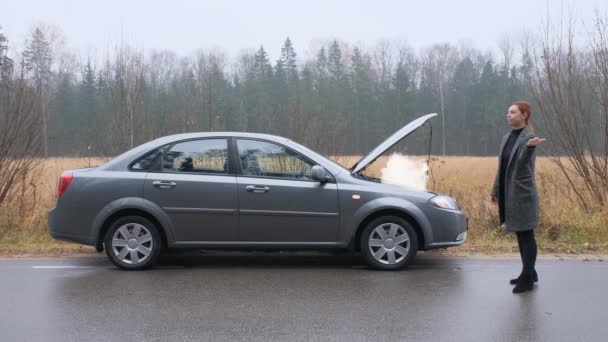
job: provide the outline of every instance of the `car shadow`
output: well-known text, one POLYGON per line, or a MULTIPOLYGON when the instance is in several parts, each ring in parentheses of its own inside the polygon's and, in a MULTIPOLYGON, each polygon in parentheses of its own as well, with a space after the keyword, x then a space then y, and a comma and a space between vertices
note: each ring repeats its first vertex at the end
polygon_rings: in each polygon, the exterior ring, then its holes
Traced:
MULTIPOLYGON (((347 253, 315 252, 242 252, 212 251, 190 251, 188 252, 171 252, 162 255, 157 265, 151 269, 192 268, 218 269, 235 268, 266 269, 280 268, 297 269, 358 269, 372 271, 375 269, 369 268, 360 254, 347 253)), ((411 264, 404 270, 415 271, 428 269, 458 267, 457 265, 452 265, 452 260, 424 253, 419 253, 411 264)))

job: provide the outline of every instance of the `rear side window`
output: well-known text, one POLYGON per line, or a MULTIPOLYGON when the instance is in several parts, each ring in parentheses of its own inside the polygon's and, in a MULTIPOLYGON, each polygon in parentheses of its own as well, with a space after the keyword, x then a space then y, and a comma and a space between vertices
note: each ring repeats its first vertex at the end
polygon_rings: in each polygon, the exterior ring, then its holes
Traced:
POLYGON ((199 140, 188 141, 175 144, 165 155, 162 162, 162 166, 164 171, 192 173, 219 174, 228 174, 228 157, 227 139, 203 139, 199 140))
POLYGON ((153 167, 155 163, 162 155, 167 148, 167 146, 163 146, 150 152, 139 159, 132 164, 131 167, 132 170, 149 170, 153 167))

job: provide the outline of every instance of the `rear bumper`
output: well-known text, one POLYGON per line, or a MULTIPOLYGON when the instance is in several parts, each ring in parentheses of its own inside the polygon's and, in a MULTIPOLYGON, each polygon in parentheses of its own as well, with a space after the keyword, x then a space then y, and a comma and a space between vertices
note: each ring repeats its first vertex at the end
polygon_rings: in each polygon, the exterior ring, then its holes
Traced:
POLYGON ((53 208, 48 211, 48 231, 51 237, 58 240, 61 240, 70 242, 74 242, 86 245, 94 246, 94 242, 92 242, 89 236, 85 235, 75 234, 69 231, 68 228, 69 228, 68 223, 62 220, 62 216, 58 213, 57 208, 53 208))

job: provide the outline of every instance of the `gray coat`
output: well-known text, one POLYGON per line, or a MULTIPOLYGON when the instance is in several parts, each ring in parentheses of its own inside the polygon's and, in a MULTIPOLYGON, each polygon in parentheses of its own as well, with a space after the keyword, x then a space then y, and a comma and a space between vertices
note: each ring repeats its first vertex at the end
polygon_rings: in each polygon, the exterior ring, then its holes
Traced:
MULTIPOLYGON (((507 165, 505 179, 505 229, 512 232, 523 231, 537 228, 538 224, 538 195, 534 177, 536 148, 527 148, 527 141, 536 136, 525 127, 520 134, 518 139, 514 145, 507 165)), ((501 165, 501 156, 510 133, 508 133, 503 137, 499 152, 499 165, 491 194, 500 200, 499 188, 498 184, 501 165)))

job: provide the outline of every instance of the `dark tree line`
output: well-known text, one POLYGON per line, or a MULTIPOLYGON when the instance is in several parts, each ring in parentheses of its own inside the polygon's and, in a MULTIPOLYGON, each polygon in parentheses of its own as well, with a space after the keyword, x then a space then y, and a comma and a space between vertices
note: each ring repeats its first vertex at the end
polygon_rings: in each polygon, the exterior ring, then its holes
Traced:
MULTIPOLYGON (((505 111, 513 100, 530 98, 523 87, 528 72, 524 62, 513 63, 514 49, 506 43, 499 57, 463 46, 440 44, 418 51, 389 42, 380 42, 373 48, 367 49, 338 41, 331 41, 321 46, 313 57, 305 60, 298 56, 293 42, 288 38, 284 41, 279 58, 272 62, 264 46, 229 60, 219 51, 200 51, 191 56, 181 57, 170 51, 141 52, 124 45, 116 48, 100 61, 77 57, 65 51, 53 51, 50 39, 44 30, 36 29, 27 42, 25 52, 11 61, 16 65, 22 62, 28 66, 30 86, 40 90, 43 125, 40 130, 46 155, 113 155, 154 138, 175 133, 198 131, 242 131, 261 132, 286 136, 322 152, 333 154, 362 154, 415 117, 432 112, 441 113, 433 122, 433 154, 495 155, 502 135, 508 128, 505 123, 505 111)), ((5 36, 0 46, 9 46, 5 36)))

